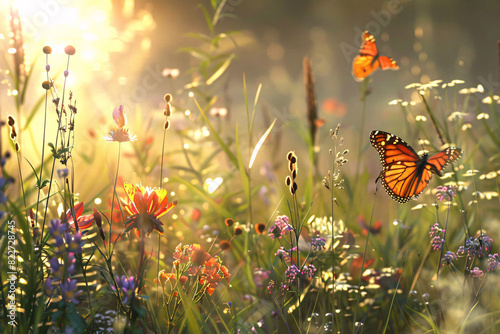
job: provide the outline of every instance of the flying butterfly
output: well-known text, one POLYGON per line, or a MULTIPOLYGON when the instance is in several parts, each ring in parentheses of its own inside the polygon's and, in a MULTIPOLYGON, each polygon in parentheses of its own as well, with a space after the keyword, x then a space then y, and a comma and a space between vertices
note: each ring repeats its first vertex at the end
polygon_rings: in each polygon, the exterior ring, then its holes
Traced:
POLYGON ((361 81, 375 70, 379 68, 383 70, 388 69, 396 70, 400 68, 393 59, 379 54, 375 43, 375 39, 373 35, 367 31, 364 31, 362 38, 362 43, 359 55, 356 56, 353 61, 353 76, 357 81, 361 81))
POLYGON ((462 150, 454 147, 449 147, 429 157, 427 152, 420 157, 410 145, 396 135, 382 131, 371 131, 370 138, 371 144, 378 152, 382 166, 382 170, 379 176, 386 191, 391 198, 400 203, 405 203, 412 199, 417 198, 427 185, 434 174, 442 176, 441 171, 450 163, 452 163, 461 157, 462 150))

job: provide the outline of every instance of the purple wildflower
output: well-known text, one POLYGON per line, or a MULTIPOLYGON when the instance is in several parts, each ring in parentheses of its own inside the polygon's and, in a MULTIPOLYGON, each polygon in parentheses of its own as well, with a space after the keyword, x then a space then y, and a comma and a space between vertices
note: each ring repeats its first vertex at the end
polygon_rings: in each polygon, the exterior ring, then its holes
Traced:
POLYGON ((52 273, 55 277, 62 277, 63 271, 63 267, 59 261, 59 259, 55 257, 54 256, 49 262, 52 273))
POLYGON ((285 272, 288 282, 293 282, 299 273, 301 271, 294 265, 296 264, 292 264, 290 267, 289 266, 285 272))
POLYGON ((434 250, 440 250, 442 246, 444 243, 444 239, 438 236, 435 236, 432 241, 432 245, 434 250))
POLYGON ((430 231, 429 233, 431 238, 433 238, 438 235, 443 235, 445 232, 445 230, 440 228, 440 226, 438 222, 430 227, 430 231))
POLYGON ((77 231, 74 236, 69 233, 65 233, 65 238, 68 245, 68 251, 76 253, 82 253, 81 242, 82 235, 80 231, 77 231))
POLYGON ((291 231, 293 229, 289 223, 289 219, 287 216, 283 215, 282 216, 278 216, 275 221, 275 225, 285 232, 291 231))
POLYGON ((284 247, 280 247, 274 255, 281 259, 284 263, 288 264, 287 265, 291 263, 291 258, 289 252, 284 249, 284 247))
POLYGON ((444 198, 447 201, 451 201, 456 194, 456 189, 455 187, 450 185, 451 186, 439 186, 435 189, 437 190, 436 195, 437 199, 441 202, 444 198))
MULTIPOLYGON (((124 275, 120 277, 120 276, 116 275, 115 277, 117 282, 118 288, 121 290, 122 294, 123 303, 125 304, 129 302, 135 291, 135 278, 132 276, 128 277, 128 278, 124 275)), ((115 286, 112 286, 113 290, 115 290, 115 286)))
POLYGON ((453 261, 457 259, 457 256, 451 251, 447 251, 443 258, 443 266, 452 264, 453 261))
POLYGON ((77 281, 76 279, 72 279, 66 278, 68 279, 63 280, 60 285, 61 291, 63 297, 66 301, 71 302, 78 306, 79 303, 77 297, 84 291, 80 290, 76 291, 76 287, 77 281))
POLYGON ((483 253, 490 250, 492 245, 493 241, 489 236, 485 235, 481 235, 474 239, 471 237, 465 242, 465 246, 461 246, 457 252, 459 256, 466 256, 471 259, 475 257, 480 259, 483 257, 483 253))
POLYGON ((317 234, 315 238, 311 238, 311 245, 314 251, 315 250, 321 250, 325 249, 325 247, 326 239, 318 234, 317 234))
POLYGON ((44 287, 45 294, 49 297, 51 297, 55 288, 52 284, 53 280, 52 278, 47 278, 45 282, 44 287))
POLYGON ((75 270, 75 266, 76 260, 74 256, 74 253, 69 253, 68 256, 68 258, 65 264, 66 264, 66 269, 68 274, 70 275, 74 274, 75 270))
POLYGON ((285 233, 293 230, 292 226, 289 223, 289 219, 288 217, 283 215, 284 216, 278 216, 275 221, 275 225, 271 226, 269 230, 268 236, 272 239, 280 239, 284 234, 285 233))
POLYGON ((66 226, 65 224, 61 224, 61 220, 59 219, 55 219, 50 221, 49 230, 50 234, 54 237, 61 237, 66 231, 66 226))
POLYGON ((477 267, 474 268, 474 269, 470 271, 471 275, 474 277, 480 277, 484 276, 484 272, 477 267))
POLYGON ((279 289, 281 290, 283 296, 288 291, 290 287, 287 283, 281 282, 280 285, 279 289))
POLYGON ((499 264, 499 257, 498 253, 494 253, 496 254, 490 254, 488 257, 488 266, 487 271, 492 271, 498 268, 499 264))
POLYGON ((308 264, 310 265, 305 265, 302 269, 301 274, 308 277, 310 280, 317 270, 313 264, 308 264))
POLYGON ((269 275, 272 272, 270 271, 264 271, 263 268, 255 268, 253 272, 253 277, 255 285, 259 288, 261 288, 263 285, 263 281, 267 279, 268 279, 269 275))
POLYGON ((55 236, 54 251, 56 254, 60 254, 66 252, 66 245, 62 237, 60 236, 55 236))

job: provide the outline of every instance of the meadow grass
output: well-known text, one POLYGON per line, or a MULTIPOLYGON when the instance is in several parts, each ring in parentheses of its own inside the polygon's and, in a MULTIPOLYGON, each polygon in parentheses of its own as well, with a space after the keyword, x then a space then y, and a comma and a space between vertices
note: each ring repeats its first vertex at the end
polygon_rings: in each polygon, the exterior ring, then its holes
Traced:
POLYGON ((10 137, 0 150, 1 258, 0 326, 3 332, 34 333, 327 333, 496 333, 499 329, 499 291, 496 284, 499 261, 495 240, 498 236, 500 123, 498 113, 498 96, 480 86, 467 88, 464 81, 415 83, 405 87, 418 95, 418 100, 394 100, 388 104, 406 123, 397 134, 417 150, 441 151, 448 145, 462 148, 462 157, 433 178, 417 200, 402 205, 393 201, 376 181, 382 167, 369 145, 369 131, 365 118, 373 80, 370 75, 360 83, 362 117, 357 128, 345 128, 340 124, 329 129, 318 115, 313 62, 304 58, 305 110, 289 120, 286 131, 270 118, 262 129, 255 127, 260 107, 261 84, 252 92, 242 74, 241 89, 246 111, 243 126, 234 120, 220 102, 226 74, 236 54, 220 50, 220 43, 238 32, 216 32, 221 18, 230 15, 222 11, 225 1, 211 1, 209 7, 200 6, 209 34, 189 34, 202 44, 180 50, 194 56, 191 84, 165 94, 162 123, 149 122, 144 114, 131 122, 125 106, 111 107, 106 117, 115 124, 106 136, 95 142, 116 153, 100 162, 88 158, 88 163, 99 165, 109 181, 96 183, 86 171, 87 166, 73 161, 79 145, 74 133, 87 127, 79 121, 78 92, 71 92, 66 79, 72 74, 71 61, 79 51, 66 46, 67 62, 61 78, 53 74, 50 47, 43 47, 47 79, 41 84, 46 93, 28 109, 24 99, 31 78, 18 54, 6 63, 17 94, 12 96, 16 109, 2 126, 2 138, 10 137), (42 142, 30 140, 34 125, 31 121, 43 105, 44 118, 42 142), (94 184, 92 194, 79 193, 75 177, 94 184), (39 156, 24 156, 22 147, 38 145, 39 156), (55 142, 47 141, 50 121, 56 124, 55 142), (348 133, 358 142, 346 142, 343 137, 348 133), (284 143, 288 153, 275 149, 284 143))

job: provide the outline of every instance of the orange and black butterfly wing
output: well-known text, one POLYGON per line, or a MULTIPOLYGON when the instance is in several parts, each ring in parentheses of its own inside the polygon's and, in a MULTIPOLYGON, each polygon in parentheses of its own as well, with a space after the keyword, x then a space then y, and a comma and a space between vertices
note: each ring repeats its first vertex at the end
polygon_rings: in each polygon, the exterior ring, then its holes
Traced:
POLYGON ((423 191, 429 182, 432 177, 434 173, 442 177, 441 171, 450 163, 454 162, 461 157, 462 150, 454 147, 449 147, 444 150, 439 152, 435 154, 429 158, 425 155, 422 160, 420 166, 421 171, 419 179, 415 189, 415 199, 423 191))
POLYGON ((361 81, 377 69, 378 69, 380 64, 377 61, 373 62, 374 58, 370 56, 357 55, 353 62, 353 76, 356 81, 361 81))
POLYGON ((461 157, 462 151, 461 149, 453 147, 449 147, 444 150, 437 153, 427 159, 426 164, 426 169, 428 169, 440 176, 442 176, 441 172, 449 163, 453 163, 461 157))
POLYGON ((396 62, 396 61, 391 58, 384 56, 380 56, 377 49, 374 36, 367 31, 363 32, 363 41, 360 50, 359 55, 356 56, 353 61, 353 76, 357 81, 361 81, 377 69, 380 68, 384 70, 387 69, 397 70, 399 67, 396 62))
POLYGON ((363 34, 362 39, 362 44, 360 50, 359 55, 366 56, 370 56, 375 59, 378 55, 378 51, 376 46, 375 39, 373 35, 367 31, 366 30, 363 34))
POLYGON ((434 173, 441 175, 441 171, 449 163, 456 161, 461 155, 461 149, 450 147, 428 158, 425 154, 421 159, 418 155, 407 143, 395 135, 381 131, 373 131, 370 136, 372 146, 378 151, 383 169, 379 177, 387 193, 396 201, 400 203, 405 203, 413 198, 417 198, 429 183, 434 173))
POLYGON ((405 203, 415 196, 415 190, 418 186, 420 177, 419 172, 423 163, 417 153, 405 141, 394 135, 383 131, 372 131, 370 138, 372 146, 376 149, 379 154, 381 164, 383 169, 379 177, 384 188, 391 198, 400 203, 405 203))
POLYGON ((394 59, 384 56, 379 56, 378 61, 382 70, 390 69, 394 70, 398 70, 399 68, 399 67, 394 59))
POLYGON ((367 31, 363 32, 363 37, 362 44, 360 50, 359 55, 354 58, 353 63, 353 75, 356 80, 361 81, 370 74, 378 68, 379 68, 380 64, 377 60, 379 56, 375 42, 375 37, 367 31))

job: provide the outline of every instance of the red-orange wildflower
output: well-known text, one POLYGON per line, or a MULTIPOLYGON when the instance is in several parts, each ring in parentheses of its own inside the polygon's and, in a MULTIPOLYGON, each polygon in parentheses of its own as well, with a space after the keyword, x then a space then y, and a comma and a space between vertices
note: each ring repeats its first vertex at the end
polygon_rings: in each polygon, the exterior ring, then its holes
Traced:
MULTIPOLYGON (((227 267, 221 264, 221 259, 218 257, 212 257, 200 244, 185 245, 179 244, 176 249, 173 255, 175 260, 174 265, 177 275, 187 272, 189 276, 199 276, 199 284, 202 292, 207 292, 211 295, 220 281, 221 281, 224 277, 229 284, 229 277, 230 275, 227 267)), ((162 283, 167 280, 171 282, 177 278, 176 274, 166 274, 162 270, 159 275, 159 279, 162 283)), ((180 280, 181 286, 189 279, 185 276, 181 276, 180 280)))
POLYGON ((163 234, 164 230, 162 226, 163 224, 158 218, 164 215, 172 209, 177 203, 177 201, 168 203, 167 190, 147 187, 126 183, 123 185, 128 196, 128 201, 121 200, 124 202, 124 209, 131 215, 127 217, 127 221, 125 224, 126 228, 125 232, 127 232, 133 228, 137 228, 137 235, 139 235, 141 231, 147 235, 149 235, 153 230, 157 230, 161 234, 163 234))
MULTIPOLYGON (((175 285, 177 281, 177 275, 174 273, 166 273, 165 270, 161 270, 158 275, 158 278, 155 278, 154 281, 156 284, 159 280, 163 285, 165 282, 169 282, 173 285, 175 285)), ((180 285, 182 286, 187 282, 188 278, 187 276, 182 275, 179 280, 180 285)))
POLYGON ((227 278, 226 279, 229 284, 229 277, 230 275, 226 267, 220 264, 218 260, 214 257, 212 257, 207 261, 205 262, 202 275, 199 282, 201 286, 206 285, 207 291, 211 296, 218 284, 223 278, 227 278))
POLYGON ((69 209, 67 211, 65 217, 66 220, 70 226, 70 228, 75 228, 72 210, 74 210, 74 215, 76 219, 79 229, 89 229, 94 221, 94 217, 92 214, 88 215, 82 216, 84 209, 84 202, 80 202, 73 207, 75 208, 69 209))

